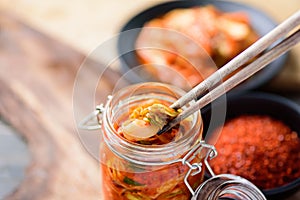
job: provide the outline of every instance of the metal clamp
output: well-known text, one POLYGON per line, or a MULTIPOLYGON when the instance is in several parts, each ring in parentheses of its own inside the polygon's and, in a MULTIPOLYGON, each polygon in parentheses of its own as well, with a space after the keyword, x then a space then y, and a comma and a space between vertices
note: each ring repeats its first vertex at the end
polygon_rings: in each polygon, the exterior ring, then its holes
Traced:
POLYGON ((93 130, 100 129, 102 124, 101 117, 99 117, 104 111, 105 109, 103 104, 99 104, 101 105, 97 105, 94 111, 87 116, 81 121, 79 122, 78 126, 80 129, 89 130, 93 130))
POLYGON ((212 145, 206 144, 205 141, 202 140, 194 147, 183 157, 181 161, 183 165, 187 165, 190 169, 189 170, 186 174, 184 178, 184 182, 189 190, 194 197, 195 193, 195 192, 191 186, 188 181, 188 178, 190 175, 193 176, 198 174, 201 173, 202 169, 202 162, 200 163, 192 163, 191 165, 191 161, 204 149, 206 149, 206 155, 204 159, 204 163, 207 168, 212 176, 214 176, 214 174, 211 168, 208 163, 208 160, 212 159, 217 156, 217 152, 214 146, 212 145))

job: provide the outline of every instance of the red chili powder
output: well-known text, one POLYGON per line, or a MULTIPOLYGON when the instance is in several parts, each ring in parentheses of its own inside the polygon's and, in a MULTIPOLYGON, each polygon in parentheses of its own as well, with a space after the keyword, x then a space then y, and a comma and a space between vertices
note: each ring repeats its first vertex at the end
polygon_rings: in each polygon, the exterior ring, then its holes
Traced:
POLYGON ((261 189, 268 189, 284 185, 300 177, 300 140, 296 132, 292 131, 288 126, 283 123, 268 116, 250 115, 243 115, 226 122, 221 132, 221 134, 215 146, 218 152, 218 156, 211 161, 212 168, 216 174, 227 173, 239 175, 249 180, 261 189))

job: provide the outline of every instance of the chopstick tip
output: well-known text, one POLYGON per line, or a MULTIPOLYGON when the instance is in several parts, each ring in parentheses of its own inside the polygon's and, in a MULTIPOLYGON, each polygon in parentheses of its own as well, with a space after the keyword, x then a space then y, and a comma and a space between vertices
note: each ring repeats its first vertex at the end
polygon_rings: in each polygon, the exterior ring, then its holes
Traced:
POLYGON ((157 132, 157 135, 160 135, 165 132, 169 130, 171 128, 168 124, 166 125, 162 128, 162 129, 157 132))

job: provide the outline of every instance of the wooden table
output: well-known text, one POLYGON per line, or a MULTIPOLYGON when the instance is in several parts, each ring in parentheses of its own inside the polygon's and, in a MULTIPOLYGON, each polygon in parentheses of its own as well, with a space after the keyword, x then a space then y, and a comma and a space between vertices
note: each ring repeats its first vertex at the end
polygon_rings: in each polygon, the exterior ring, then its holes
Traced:
MULTIPOLYGON (((87 4, 83 1, 72 4, 57 0, 41 3, 36 0, 31 0, 29 6, 27 1, 8 1, 4 0, 0 4, 0 116, 9 124, 25 139, 31 154, 31 162, 26 171, 26 176, 17 189, 6 198, 9 199, 99 199, 100 177, 98 163, 96 159, 98 149, 94 142, 100 140, 98 132, 89 133, 77 130, 76 125, 77 121, 94 109, 95 103, 104 102, 112 90, 128 84, 124 81, 119 82, 120 74, 112 69, 107 68, 105 55, 101 57, 93 56, 84 61, 86 55, 99 44, 101 44, 113 35, 124 21, 132 14, 159 1, 143 1, 131 2, 126 0, 114 1, 91 1, 87 4), (110 14, 113 8, 115 12, 113 18, 110 14), (101 80, 97 83, 99 76, 104 73, 101 80)), ((248 1, 243 1, 266 10, 279 22, 300 7, 297 0, 290 0, 289 5, 280 0, 272 2, 273 6, 268 8, 268 2, 254 0, 248 1), (278 13, 278 7, 282 12, 278 13)), ((287 83, 284 77, 289 76, 290 70, 280 74, 266 89, 276 92, 293 91, 288 97, 300 103, 300 76, 296 70, 296 76, 287 83), (283 79, 287 85, 281 84, 283 79)), ((294 61, 291 66, 300 66, 300 52, 298 46, 292 53, 294 61)), ((299 198, 299 193, 292 198, 299 198)))
MULTIPOLYGON (((95 102, 105 102, 107 95, 111 93, 117 81, 122 84, 119 80, 120 75, 103 65, 90 59, 85 60, 85 55, 33 29, 12 15, 2 12, 0 16, 0 42, 1 46, 0 53, 0 116, 16 130, 25 140, 31 154, 31 163, 26 170, 26 175, 18 189, 8 196, 8 199, 99 199, 99 189, 101 181, 98 169, 99 164, 85 149, 84 141, 82 137, 85 133, 77 130, 76 117, 81 118, 93 110, 95 102), (100 73, 104 76, 98 81, 100 73), (96 87, 98 82, 101 87, 96 87), (76 83, 82 87, 76 87, 76 83), (89 91, 92 91, 92 98, 89 91)), ((91 136, 98 137, 92 141, 99 142, 99 133, 95 133, 91 136)))

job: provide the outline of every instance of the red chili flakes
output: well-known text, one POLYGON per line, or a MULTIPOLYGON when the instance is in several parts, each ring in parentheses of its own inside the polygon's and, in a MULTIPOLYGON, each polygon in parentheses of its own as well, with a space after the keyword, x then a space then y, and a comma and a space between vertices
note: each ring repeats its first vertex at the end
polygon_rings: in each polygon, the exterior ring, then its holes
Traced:
POLYGON ((231 120, 226 123, 221 131, 221 135, 215 146, 218 152, 218 156, 211 161, 212 168, 216 174, 229 173, 241 176, 249 180, 262 189, 268 189, 284 185, 300 177, 300 140, 296 132, 292 131, 288 126, 283 123, 268 116, 250 115, 243 115, 231 120))

